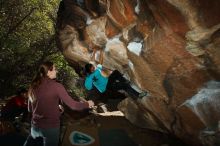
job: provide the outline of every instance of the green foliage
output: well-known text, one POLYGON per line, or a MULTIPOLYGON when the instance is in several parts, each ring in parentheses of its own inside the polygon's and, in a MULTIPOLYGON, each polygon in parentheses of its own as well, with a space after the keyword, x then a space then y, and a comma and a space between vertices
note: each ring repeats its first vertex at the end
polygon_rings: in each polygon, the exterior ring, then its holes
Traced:
POLYGON ((59 80, 65 84, 70 78, 78 78, 74 71, 70 68, 65 60, 62 55, 57 48, 55 44, 55 29, 56 14, 58 10, 59 0, 1 0, 0 3, 0 98, 6 96, 10 95, 16 92, 19 87, 28 87, 31 81, 40 62, 44 60, 50 59, 54 60, 55 63, 60 71, 59 80))
POLYGON ((75 72, 69 65, 66 61, 64 57, 61 53, 57 53, 55 54, 50 55, 52 56, 48 56, 48 60, 50 60, 54 62, 56 67, 58 71, 57 78, 57 80, 64 84, 64 85, 72 97, 76 97, 74 96, 86 98, 86 93, 84 87, 82 85, 78 85, 79 76, 75 73, 75 72))

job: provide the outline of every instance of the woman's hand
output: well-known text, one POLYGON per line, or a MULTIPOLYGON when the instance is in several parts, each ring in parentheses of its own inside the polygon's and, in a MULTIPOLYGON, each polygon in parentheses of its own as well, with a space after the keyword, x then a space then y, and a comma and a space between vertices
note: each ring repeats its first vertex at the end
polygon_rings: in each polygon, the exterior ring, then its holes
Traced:
POLYGON ((95 60, 96 48, 93 48, 92 57, 91 55, 90 61, 94 61, 95 63, 95 60))
POLYGON ((100 49, 100 53, 99 64, 101 64, 102 65, 104 60, 104 56, 103 49, 100 49))
POLYGON ((80 97, 78 98, 83 102, 87 102, 89 104, 89 108, 92 108, 94 106, 94 102, 91 100, 86 101, 84 98, 80 97))
POLYGON ((94 102, 92 100, 88 100, 87 103, 89 104, 89 108, 92 108, 94 106, 94 102))

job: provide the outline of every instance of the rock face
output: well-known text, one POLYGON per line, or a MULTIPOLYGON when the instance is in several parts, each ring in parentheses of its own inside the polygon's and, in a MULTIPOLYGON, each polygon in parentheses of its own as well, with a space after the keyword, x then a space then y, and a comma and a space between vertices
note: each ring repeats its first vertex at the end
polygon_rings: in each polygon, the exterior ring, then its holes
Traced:
MULTIPOLYGON (((123 73, 132 83, 141 89, 149 91, 150 95, 138 101, 134 101, 128 98, 120 103, 119 108, 133 124, 143 127, 174 134, 188 143, 194 145, 214 145, 217 134, 212 135, 212 139, 204 140, 204 132, 207 133, 207 129, 215 133, 218 128, 220 117, 219 111, 220 101, 220 65, 220 1, 214 0, 187 0, 183 1, 177 0, 63 0, 60 4, 57 21, 57 42, 58 46, 66 58, 80 75, 82 66, 89 61, 94 47, 98 46, 104 50, 104 62, 103 66, 110 69, 116 69, 123 73)), ((99 57, 98 51, 96 57, 97 61, 99 57)))

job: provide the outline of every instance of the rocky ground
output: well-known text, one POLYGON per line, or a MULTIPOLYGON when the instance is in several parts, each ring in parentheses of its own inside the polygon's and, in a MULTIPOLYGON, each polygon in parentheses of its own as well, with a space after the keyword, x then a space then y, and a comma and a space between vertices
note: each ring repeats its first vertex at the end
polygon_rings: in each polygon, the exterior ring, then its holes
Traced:
MULTIPOLYGON (((117 104, 118 100, 108 100, 111 101, 107 104, 102 104, 96 109, 91 112, 86 111, 82 112, 76 112, 69 110, 67 107, 62 117, 61 143, 60 146, 71 146, 70 139, 70 134, 74 131, 79 131, 88 135, 89 135, 95 139, 95 142, 88 146, 108 146, 112 145, 119 146, 177 146, 187 146, 181 142, 181 141, 174 137, 169 134, 166 134, 150 130, 137 127, 132 124, 124 117, 123 113, 117 110, 117 104)), ((22 127, 20 131, 16 131, 16 130, 12 128, 12 123, 3 121, 1 123, 1 128, 5 126, 5 133, 1 132, 0 140, 1 146, 21 146, 24 142, 28 134, 28 130, 27 130, 30 125, 26 123, 22 123, 22 127)))
POLYGON ((94 146, 108 146, 112 145, 119 146, 148 146, 186 146, 185 144, 176 138, 167 133, 167 134, 162 133, 147 129, 142 128, 135 126, 128 121, 124 116, 122 112, 117 111, 117 99, 111 100, 106 104, 103 105, 88 115, 86 112, 82 113, 75 112, 67 110, 62 119, 63 123, 62 134, 61 138, 62 140, 62 146, 71 146, 69 139, 70 133, 75 130, 80 131, 89 135, 96 139, 94 146))

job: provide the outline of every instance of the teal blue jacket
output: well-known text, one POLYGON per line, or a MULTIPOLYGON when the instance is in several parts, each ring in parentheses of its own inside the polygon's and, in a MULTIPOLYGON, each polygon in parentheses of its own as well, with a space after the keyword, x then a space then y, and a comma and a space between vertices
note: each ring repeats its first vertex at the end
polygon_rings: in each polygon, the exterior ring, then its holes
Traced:
POLYGON ((98 65, 97 69, 92 73, 88 75, 87 76, 85 82, 85 86, 87 90, 89 90, 93 89, 93 85, 102 93, 106 91, 107 84, 108 82, 108 78, 103 76, 102 76, 101 72, 102 70, 102 66, 100 65, 98 65))

